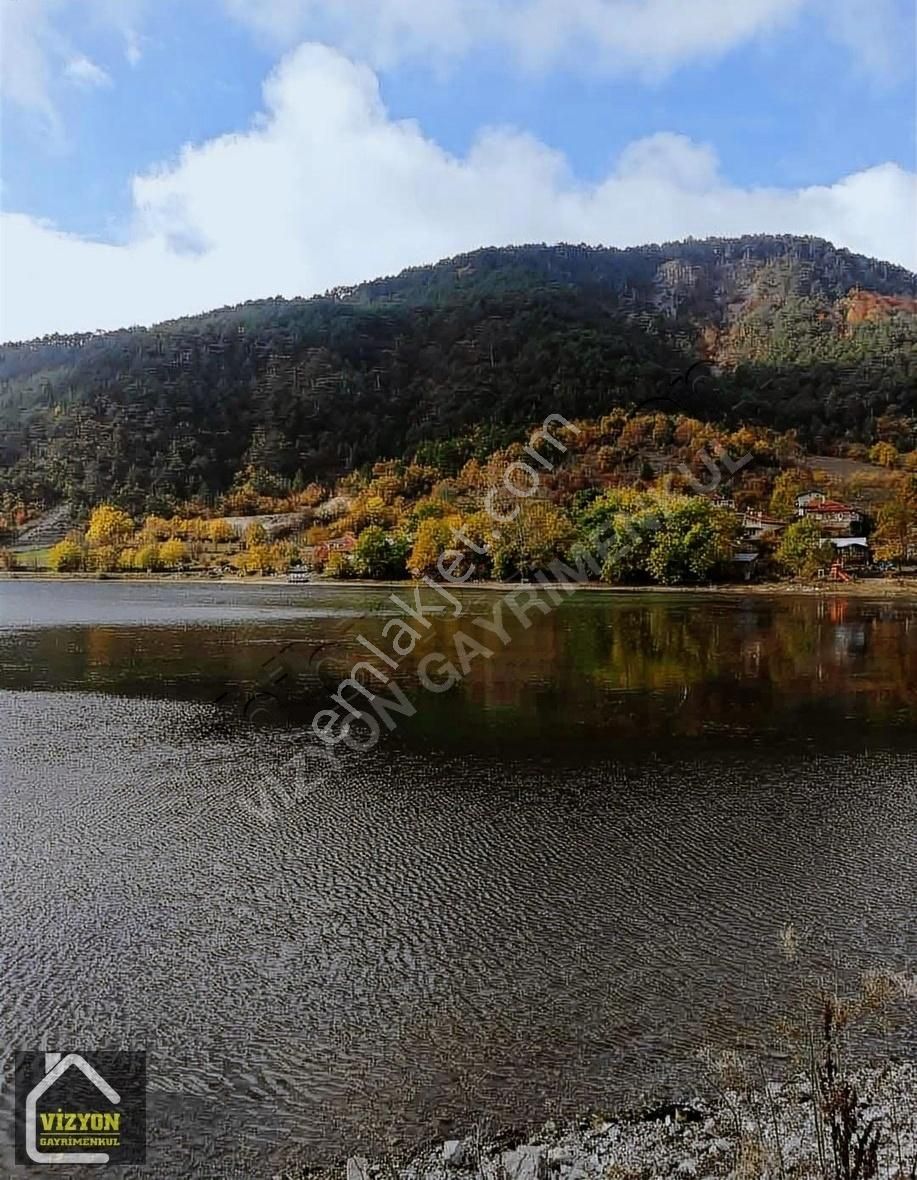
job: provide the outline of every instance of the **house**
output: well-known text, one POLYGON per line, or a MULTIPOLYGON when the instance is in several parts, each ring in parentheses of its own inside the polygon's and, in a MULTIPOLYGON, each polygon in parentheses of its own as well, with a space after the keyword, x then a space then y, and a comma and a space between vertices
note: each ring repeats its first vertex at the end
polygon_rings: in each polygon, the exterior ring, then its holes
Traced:
POLYGON ((737 577, 741 580, 747 582, 751 581, 757 569, 760 558, 759 553, 752 551, 736 551, 730 560, 730 564, 734 567, 737 577))
POLYGON ((813 500, 797 508, 797 515, 803 519, 813 519, 817 521, 824 532, 838 534, 849 533, 855 525, 860 525, 862 518, 858 510, 841 502, 824 498, 817 500, 813 500))
POLYGON ((865 566, 871 564, 871 553, 867 538, 863 537, 837 537, 831 539, 831 543, 837 551, 837 559, 842 568, 865 566))
POLYGON ((342 537, 329 540, 326 544, 329 553, 332 552, 351 553, 356 547, 357 543, 357 539, 352 532, 347 532, 342 537))
POLYGON ((786 523, 778 518, 770 516, 760 512, 746 511, 744 514, 742 527, 745 538, 752 541, 776 541, 781 533, 786 527, 786 523))
POLYGON ((824 492, 818 491, 810 491, 797 496, 795 500, 796 509, 798 515, 800 509, 807 507, 811 504, 825 501, 828 497, 824 492))
POLYGON ((349 554, 357 547, 357 539, 353 533, 347 532, 341 537, 303 547, 300 551, 300 559, 302 566, 308 569, 320 569, 325 565, 331 553, 338 553, 349 554))

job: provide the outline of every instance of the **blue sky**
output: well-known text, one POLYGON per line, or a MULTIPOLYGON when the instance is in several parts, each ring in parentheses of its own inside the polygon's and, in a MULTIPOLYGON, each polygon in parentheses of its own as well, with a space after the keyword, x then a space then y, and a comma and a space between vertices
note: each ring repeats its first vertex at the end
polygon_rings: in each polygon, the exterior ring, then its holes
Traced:
POLYGON ((914 162, 914 6, 903 0, 506 0, 213 0, 1 0, 3 21, 2 226, 0 273, 0 338, 144 322, 271 294, 307 294, 478 246, 511 241, 571 239, 621 245, 693 234, 804 231, 914 267, 917 263, 914 162))

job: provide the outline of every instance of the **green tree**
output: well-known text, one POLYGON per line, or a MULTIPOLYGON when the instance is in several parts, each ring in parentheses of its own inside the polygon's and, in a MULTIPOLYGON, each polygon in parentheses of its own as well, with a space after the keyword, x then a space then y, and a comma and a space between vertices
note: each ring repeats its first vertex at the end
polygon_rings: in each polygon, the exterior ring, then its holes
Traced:
POLYGON ((616 489, 606 494, 587 507, 580 517, 581 535, 586 549, 595 551, 599 544, 604 555, 602 578, 612 582, 653 581, 663 585, 693 584, 709 580, 730 557, 740 534, 739 518, 730 511, 715 506, 705 497, 673 494, 654 490, 643 492, 616 489))
POLYGON ((797 576, 812 577, 818 569, 830 566, 835 558, 835 548, 821 533, 819 524, 811 518, 804 518, 790 525, 785 532, 776 551, 776 559, 787 570, 797 576))
POLYGON ((411 544, 404 535, 399 533, 387 533, 380 526, 370 526, 361 533, 351 557, 351 562, 354 572, 360 577, 372 579, 392 579, 404 577, 406 573, 406 563, 411 544))
POLYGON ((739 519, 731 512, 716 508, 707 498, 673 496, 660 500, 661 527, 654 532, 647 568, 654 580, 663 585, 676 585, 697 583, 709 580, 731 556, 740 533, 739 519))
POLYGON ((594 500, 580 516, 580 529, 586 551, 598 552, 603 555, 602 579, 615 584, 648 579, 648 564, 655 536, 660 526, 659 510, 652 496, 625 489, 615 489, 594 500))

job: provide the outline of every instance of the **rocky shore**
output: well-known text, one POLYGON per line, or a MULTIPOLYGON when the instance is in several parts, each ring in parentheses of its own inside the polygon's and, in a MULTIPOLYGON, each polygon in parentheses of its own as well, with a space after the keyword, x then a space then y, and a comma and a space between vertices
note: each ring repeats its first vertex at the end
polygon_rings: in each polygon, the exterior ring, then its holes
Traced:
MULTIPOLYGON (((837 1178, 913 1180, 917 1177, 917 1064, 909 1062, 856 1071, 852 1078, 858 1096, 850 1166, 836 1170, 831 1132, 814 1102, 809 1079, 770 1083, 753 1093, 723 1090, 714 1101, 697 1098, 684 1103, 660 1105, 610 1119, 593 1115, 564 1126, 550 1122, 520 1142, 493 1140, 476 1133, 461 1140, 450 1140, 407 1160, 348 1158, 343 1180, 642 1180, 670 1177, 714 1177, 732 1180, 833 1180, 837 1178), (856 1145, 870 1124, 879 1131, 874 1170, 862 1164, 854 1171, 856 1145)), ((277 1180, 293 1180, 292 1173, 277 1180)))

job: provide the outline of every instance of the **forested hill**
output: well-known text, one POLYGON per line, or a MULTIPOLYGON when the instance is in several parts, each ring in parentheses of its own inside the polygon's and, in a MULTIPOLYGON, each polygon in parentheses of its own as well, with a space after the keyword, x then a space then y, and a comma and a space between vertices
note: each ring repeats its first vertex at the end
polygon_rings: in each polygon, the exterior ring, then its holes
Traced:
POLYGON ((810 237, 746 237, 654 245, 623 250, 561 245, 486 249, 310 299, 262 300, 146 328, 46 338, 0 348, 0 511, 69 499, 79 507, 114 498, 133 511, 161 511, 192 496, 210 498, 228 489, 242 469, 277 487, 334 476, 382 457, 421 455, 446 470, 509 439, 549 412, 590 418, 618 405, 684 409, 692 415, 796 429, 805 445, 823 450, 898 432, 902 447, 912 446, 917 408, 917 277, 900 267, 860 256, 810 237), (709 362, 709 379, 677 380, 697 360, 709 362))

